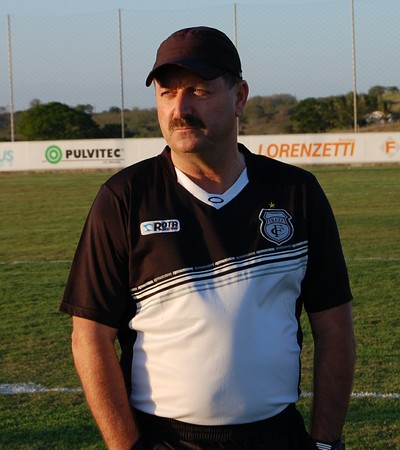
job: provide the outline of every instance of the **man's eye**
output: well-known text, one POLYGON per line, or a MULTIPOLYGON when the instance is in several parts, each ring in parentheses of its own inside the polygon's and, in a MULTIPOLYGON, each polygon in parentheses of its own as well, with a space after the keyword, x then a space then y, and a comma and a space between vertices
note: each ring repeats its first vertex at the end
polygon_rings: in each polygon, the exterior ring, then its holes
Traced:
POLYGON ((210 94, 209 93, 207 90, 200 88, 195 88, 193 91, 195 95, 199 96, 200 97, 206 97, 210 94))

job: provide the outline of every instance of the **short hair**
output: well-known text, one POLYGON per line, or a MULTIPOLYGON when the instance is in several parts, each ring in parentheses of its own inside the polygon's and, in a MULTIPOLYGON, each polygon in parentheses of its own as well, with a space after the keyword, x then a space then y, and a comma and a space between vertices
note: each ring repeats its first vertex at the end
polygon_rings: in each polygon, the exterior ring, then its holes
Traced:
POLYGON ((229 72, 227 72, 221 76, 224 78, 226 84, 229 89, 233 88, 235 85, 242 81, 242 78, 239 77, 229 72))

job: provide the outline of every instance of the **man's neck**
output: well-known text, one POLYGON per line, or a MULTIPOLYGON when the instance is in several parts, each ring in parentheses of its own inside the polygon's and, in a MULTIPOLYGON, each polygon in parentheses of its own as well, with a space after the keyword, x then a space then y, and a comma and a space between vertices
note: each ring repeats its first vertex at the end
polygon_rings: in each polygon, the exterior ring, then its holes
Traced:
POLYGON ((207 161, 197 155, 187 154, 183 156, 177 155, 172 151, 171 156, 173 164, 186 175, 195 183, 203 189, 208 192, 217 194, 221 194, 225 192, 232 186, 242 173, 246 165, 244 155, 236 149, 236 151, 232 152, 217 160, 207 161))

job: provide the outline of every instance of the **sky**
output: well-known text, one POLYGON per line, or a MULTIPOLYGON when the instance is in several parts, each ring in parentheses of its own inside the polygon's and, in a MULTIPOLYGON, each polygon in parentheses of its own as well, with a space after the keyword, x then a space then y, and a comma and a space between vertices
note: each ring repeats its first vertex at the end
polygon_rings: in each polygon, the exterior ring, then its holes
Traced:
POLYGON ((76 14, 89 13, 119 9, 136 9, 171 10, 181 8, 188 9, 191 7, 200 7, 233 5, 235 3, 242 5, 292 5, 310 3, 324 3, 332 2, 332 0, 248 0, 242 0, 235 2, 224 0, 191 0, 146 0, 144 3, 136 0, 120 0, 116 1, 104 0, 70 0, 66 1, 62 0, 2 0, 0 3, 0 15, 53 15, 76 14))
POLYGON ((225 0, 115 0, 0 0, 0 107, 9 107, 13 96, 14 110, 27 109, 34 98, 43 102, 60 101, 73 106, 77 104, 92 104, 96 113, 121 104, 120 69, 116 14, 120 8, 123 14, 124 64, 124 104, 126 108, 155 106, 152 91, 144 87, 144 80, 154 61, 155 53, 159 43, 176 29, 198 24, 214 26, 223 30, 233 39, 233 4, 238 6, 238 48, 241 55, 245 77, 250 83, 250 95, 270 95, 286 93, 301 98, 346 94, 357 88, 359 92, 365 92, 374 85, 400 86, 400 60, 397 56, 400 39, 400 0, 354 0, 356 12, 357 62, 355 66, 352 53, 351 0, 241 0, 237 2, 225 0), (7 17, 11 18, 12 56, 12 78, 9 72, 9 59, 7 43, 7 17))

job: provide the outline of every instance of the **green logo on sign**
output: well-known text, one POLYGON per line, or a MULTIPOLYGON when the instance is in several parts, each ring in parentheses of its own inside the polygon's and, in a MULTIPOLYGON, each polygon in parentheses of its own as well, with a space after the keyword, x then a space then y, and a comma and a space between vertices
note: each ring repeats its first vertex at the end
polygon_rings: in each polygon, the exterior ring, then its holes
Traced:
POLYGON ((53 145, 49 147, 48 147, 45 152, 45 157, 48 162, 52 164, 56 164, 59 163, 62 158, 62 150, 57 146, 53 145))

